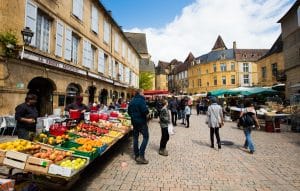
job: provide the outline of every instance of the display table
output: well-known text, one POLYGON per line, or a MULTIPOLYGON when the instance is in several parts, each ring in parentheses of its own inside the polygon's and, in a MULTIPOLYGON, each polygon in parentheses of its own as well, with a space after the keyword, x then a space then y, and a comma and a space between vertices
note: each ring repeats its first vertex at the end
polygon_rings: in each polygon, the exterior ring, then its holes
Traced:
MULTIPOLYGON (((280 132, 280 125, 279 121, 277 124, 277 120, 279 119, 286 118, 291 116, 291 114, 287 114, 283 113, 279 114, 267 112, 266 114, 265 112, 266 122, 268 118, 271 119, 272 124, 273 128, 273 130, 271 130, 266 127, 266 131, 271 132, 280 132)), ((267 122, 266 125, 267 127, 267 122)))

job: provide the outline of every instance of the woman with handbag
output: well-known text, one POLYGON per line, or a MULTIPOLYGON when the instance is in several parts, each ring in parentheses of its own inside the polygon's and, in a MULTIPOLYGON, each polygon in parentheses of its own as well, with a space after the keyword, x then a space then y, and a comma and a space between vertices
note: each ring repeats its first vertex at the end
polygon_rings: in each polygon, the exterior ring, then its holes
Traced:
POLYGON ((255 148, 252 139, 251 134, 252 128, 257 127, 257 129, 261 129, 260 128, 256 115, 256 112, 254 107, 252 103, 251 102, 247 100, 245 103, 245 109, 241 112, 238 124, 238 126, 243 126, 244 133, 245 135, 245 139, 244 148, 247 149, 249 148, 250 152, 250 154, 253 154, 255 152, 255 148))
POLYGON ((163 107, 161 110, 159 118, 160 118, 160 123, 162 135, 161 137, 160 144, 159 154, 164 156, 168 156, 168 153, 166 149, 166 145, 169 139, 168 125, 170 125, 170 117, 167 106, 168 104, 169 103, 165 100, 162 101, 163 107))
POLYGON ((218 147, 218 149, 221 149, 221 144, 219 132, 219 128, 220 128, 224 125, 224 121, 222 108, 221 106, 217 104, 217 99, 216 97, 212 97, 211 100, 212 104, 208 107, 207 116, 207 120, 208 126, 210 129, 211 148, 214 148, 214 133, 216 136, 218 147))

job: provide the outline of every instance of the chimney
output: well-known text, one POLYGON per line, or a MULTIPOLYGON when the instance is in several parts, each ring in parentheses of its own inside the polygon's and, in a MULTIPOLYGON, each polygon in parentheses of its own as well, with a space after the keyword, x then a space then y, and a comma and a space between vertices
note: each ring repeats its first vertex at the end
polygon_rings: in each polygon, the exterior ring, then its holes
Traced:
POLYGON ((233 49, 236 49, 236 41, 233 41, 233 49))

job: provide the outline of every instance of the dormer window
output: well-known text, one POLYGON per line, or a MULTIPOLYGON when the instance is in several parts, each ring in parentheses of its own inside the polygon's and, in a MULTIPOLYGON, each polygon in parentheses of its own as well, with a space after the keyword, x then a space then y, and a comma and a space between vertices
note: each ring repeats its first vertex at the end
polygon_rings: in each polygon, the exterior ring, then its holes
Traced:
POLYGON ((220 59, 225 59, 225 54, 223 52, 220 57, 220 59))

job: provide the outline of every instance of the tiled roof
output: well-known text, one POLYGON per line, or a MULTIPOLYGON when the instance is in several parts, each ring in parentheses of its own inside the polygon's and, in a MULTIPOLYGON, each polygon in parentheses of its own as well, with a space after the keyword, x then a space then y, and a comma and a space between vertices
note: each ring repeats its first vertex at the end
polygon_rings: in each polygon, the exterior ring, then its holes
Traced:
POLYGON ((136 33, 126 32, 124 33, 127 38, 135 48, 139 54, 148 54, 147 44, 146 39, 146 34, 144 33, 136 33))
POLYGON ((191 51, 185 60, 184 63, 188 63, 188 64, 192 63, 195 58, 193 54, 192 55, 191 51))
POLYGON ((230 60, 234 59, 234 53, 233 49, 228 49, 224 50, 218 50, 212 51, 207 54, 201 55, 201 56, 196 58, 196 61, 199 61, 200 59, 200 63, 207 63, 223 59, 226 60, 230 60))
POLYGON ((182 62, 178 64, 174 69, 174 74, 175 74, 188 70, 188 63, 182 63, 182 62))
POLYGON ((226 47, 224 42, 221 36, 220 35, 218 36, 213 48, 211 49, 214 50, 223 50, 228 48, 226 47))
POLYGON ((236 61, 256 61, 260 59, 261 57, 267 53, 268 49, 236 49, 234 50, 235 56, 236 61))
POLYGON ((283 51, 283 46, 282 35, 280 35, 269 50, 268 49, 267 53, 260 58, 261 59, 265 58, 275 53, 278 53, 283 51))

